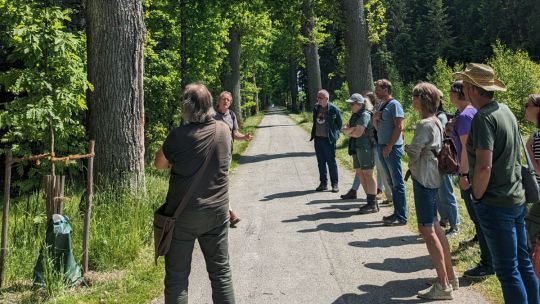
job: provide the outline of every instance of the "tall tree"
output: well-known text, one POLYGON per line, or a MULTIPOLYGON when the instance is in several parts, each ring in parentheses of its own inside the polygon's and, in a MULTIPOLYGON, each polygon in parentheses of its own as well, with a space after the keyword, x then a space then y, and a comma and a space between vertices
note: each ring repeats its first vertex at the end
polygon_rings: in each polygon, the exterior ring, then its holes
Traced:
POLYGON ((229 41, 226 45, 228 52, 228 59, 230 71, 225 80, 225 89, 231 92, 233 99, 233 109, 239 122, 243 121, 243 117, 241 109, 240 78, 240 72, 241 40, 241 35, 239 27, 237 24, 235 24, 229 28, 229 41))
POLYGON ((344 41, 346 46, 345 65, 345 70, 350 94, 355 93, 360 93, 366 90, 373 90, 373 82, 370 53, 371 49, 367 34, 367 25, 364 14, 363 0, 340 0, 344 21, 344 41))
POLYGON ((95 172, 104 181, 120 182, 133 191, 144 187, 144 93, 143 86, 145 29, 142 4, 140 0, 87 0, 87 36, 88 78, 94 89, 89 95, 90 127, 90 135, 96 142, 95 172))
POLYGON ((317 92, 322 88, 318 49, 317 42, 315 36, 315 18, 313 13, 312 2, 311 0, 303 0, 302 7, 302 11, 304 15, 304 22, 302 25, 302 33, 305 39, 304 46, 304 52, 306 65, 308 91, 307 93, 310 106, 317 104, 317 92))

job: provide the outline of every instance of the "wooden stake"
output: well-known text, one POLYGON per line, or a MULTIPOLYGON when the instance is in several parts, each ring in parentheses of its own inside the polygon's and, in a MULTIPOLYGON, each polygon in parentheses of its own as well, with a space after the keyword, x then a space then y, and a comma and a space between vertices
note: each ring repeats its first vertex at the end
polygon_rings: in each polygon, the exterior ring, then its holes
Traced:
MULTIPOLYGON (((94 155, 88 159, 87 173, 86 206, 86 210, 84 219, 83 236, 83 274, 86 274, 88 271, 88 257, 89 245, 90 227, 91 213, 92 209, 93 189, 93 165, 94 155)), ((90 141, 89 149, 88 153, 92 155, 94 154, 95 141, 90 141)))
POLYGON ((4 184, 3 207, 2 231, 2 235, 0 253, 0 287, 2 287, 4 280, 5 264, 7 252, 8 230, 9 211, 10 195, 11 170, 12 160, 12 151, 8 150, 6 154, 5 167, 4 184))

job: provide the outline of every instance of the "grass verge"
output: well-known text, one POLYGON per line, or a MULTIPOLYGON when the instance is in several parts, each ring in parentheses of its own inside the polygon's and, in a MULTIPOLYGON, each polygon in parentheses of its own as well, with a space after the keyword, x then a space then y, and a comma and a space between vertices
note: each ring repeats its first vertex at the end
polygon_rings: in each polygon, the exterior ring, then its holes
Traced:
MULTIPOLYGON (((449 240, 452 253, 453 264, 460 274, 478 263, 480 254, 478 245, 468 246, 460 246, 460 242, 471 239, 475 232, 474 225, 470 219, 465 206, 464 202, 461 198, 458 187, 454 183, 454 194, 458 200, 459 208, 460 230, 457 236, 449 240)), ((504 303, 500 284, 496 277, 493 276, 483 281, 467 281, 463 280, 462 284, 473 285, 473 289, 478 291, 490 302, 496 304, 500 304, 504 303)), ((341 136, 337 143, 336 158, 339 164, 344 168, 353 171, 352 160, 347 151, 347 141, 345 136, 341 136)), ((409 216, 409 227, 414 231, 418 231, 416 220, 416 215, 413 196, 412 181, 409 180, 406 184, 406 188, 409 216)), ((297 114, 288 114, 292 119, 305 130, 310 132, 312 125, 312 114, 308 112, 304 112, 297 114)), ((409 128, 406 132, 406 139, 408 143, 411 140, 413 131, 409 128)), ((407 168, 407 163, 404 162, 402 167, 407 168)))

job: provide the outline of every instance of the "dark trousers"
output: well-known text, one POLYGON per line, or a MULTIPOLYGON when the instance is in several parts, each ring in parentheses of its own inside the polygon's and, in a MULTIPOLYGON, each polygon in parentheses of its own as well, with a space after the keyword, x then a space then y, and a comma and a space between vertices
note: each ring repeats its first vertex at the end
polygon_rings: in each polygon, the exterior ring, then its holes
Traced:
POLYGON ((328 138, 322 137, 315 137, 314 142, 316 155, 317 159, 320 178, 320 183, 326 186, 328 181, 327 176, 327 165, 330 176, 331 184, 333 186, 338 186, 338 170, 335 155, 336 157, 336 144, 330 142, 328 138))
POLYGON ((203 211, 184 211, 176 221, 173 238, 169 252, 165 257, 165 304, 188 304, 188 278, 191 270, 192 254, 195 240, 197 239, 204 256, 212 288, 212 295, 213 303, 226 304, 234 304, 235 302, 228 250, 228 209, 226 205, 218 211, 213 210, 203 211))
POLYGON ((491 253, 488 247, 485 237, 484 233, 482 230, 474 204, 471 198, 471 188, 465 190, 461 190, 461 196, 465 203, 468 212, 470 217, 474 224, 479 244, 480 250, 480 263, 483 265, 492 269, 493 265, 492 264, 492 260, 491 253))

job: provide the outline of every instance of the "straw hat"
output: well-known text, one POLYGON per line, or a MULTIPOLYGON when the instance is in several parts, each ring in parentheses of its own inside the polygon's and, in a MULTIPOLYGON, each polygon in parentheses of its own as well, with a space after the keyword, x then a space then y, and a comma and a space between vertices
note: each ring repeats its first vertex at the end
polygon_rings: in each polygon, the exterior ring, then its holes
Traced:
POLYGON ((464 72, 458 72, 452 75, 458 80, 462 80, 469 83, 481 88, 487 91, 507 91, 505 84, 501 81, 495 78, 495 72, 490 66, 482 64, 474 63, 469 63, 464 72))

